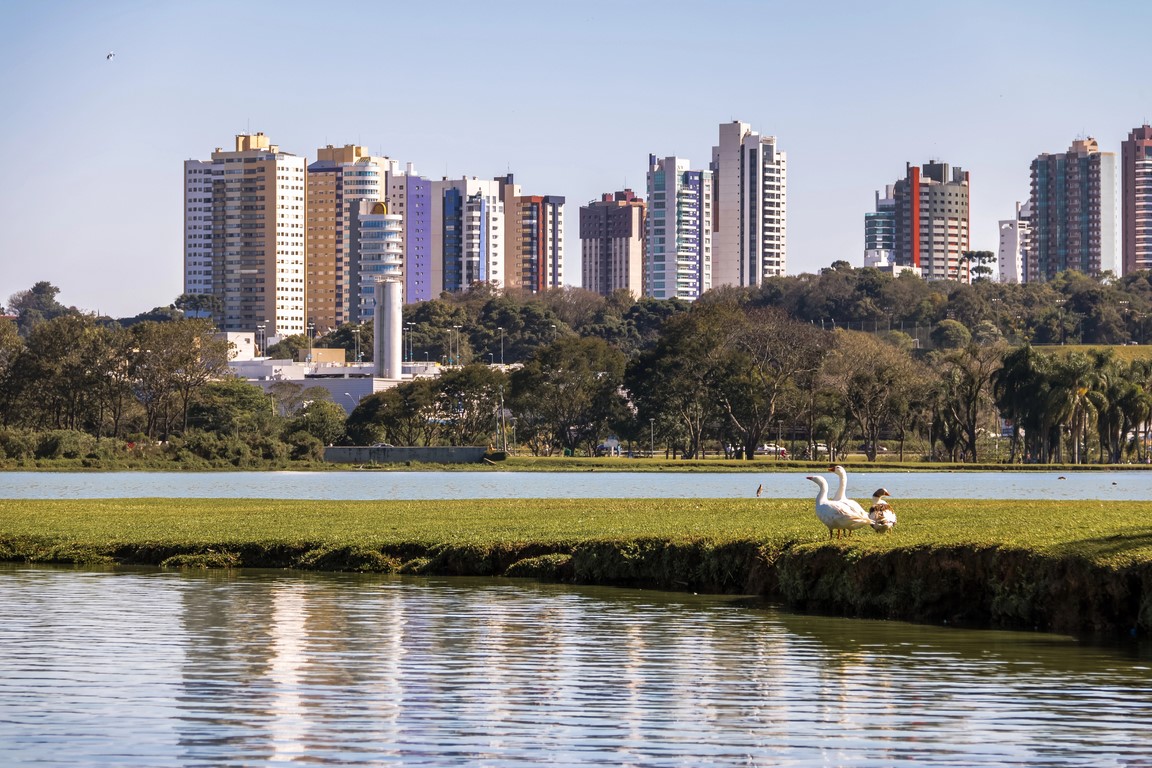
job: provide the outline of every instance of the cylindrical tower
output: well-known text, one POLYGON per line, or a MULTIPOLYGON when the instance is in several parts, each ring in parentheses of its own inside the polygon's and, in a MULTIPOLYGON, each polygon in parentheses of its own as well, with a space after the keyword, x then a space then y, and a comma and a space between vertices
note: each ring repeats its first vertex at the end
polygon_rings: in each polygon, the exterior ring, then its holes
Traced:
POLYGON ((402 370, 402 285, 398 279, 379 280, 375 285, 374 327, 374 375, 380 378, 400 380, 402 370))

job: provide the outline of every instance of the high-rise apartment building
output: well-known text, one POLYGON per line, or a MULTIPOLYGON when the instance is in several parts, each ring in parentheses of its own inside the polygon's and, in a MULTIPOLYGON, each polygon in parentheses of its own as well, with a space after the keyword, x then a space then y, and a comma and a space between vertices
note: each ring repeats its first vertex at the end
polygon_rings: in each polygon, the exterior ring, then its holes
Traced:
POLYGON ((894 195, 894 185, 887 185, 883 198, 878 190, 875 194, 875 211, 865 214, 865 223, 864 266, 885 269, 893 265, 893 256, 896 246, 896 203, 894 195))
POLYGON ((1017 284, 1024 281, 1024 264, 1030 236, 1030 224, 1031 208, 1030 203, 1021 204, 1017 202, 1015 219, 999 221, 1000 235, 998 257, 999 281, 1003 283, 1017 284))
POLYGON ((357 324, 373 320, 375 285, 378 281, 390 278, 402 280, 405 269, 403 245, 404 235, 404 220, 401 214, 392 212, 385 202, 360 199, 350 210, 348 252, 358 265, 352 290, 356 299, 353 303, 354 311, 349 321, 357 324))
POLYGON ((892 260, 894 269, 910 268, 928 280, 953 279, 964 282, 970 281, 969 265, 962 255, 970 249, 970 222, 969 173, 946 163, 931 162, 919 167, 906 164, 906 175, 893 185, 895 220, 895 238, 892 260))
POLYGON ((712 285, 758 286, 766 277, 785 275, 787 246, 786 205, 787 194, 786 153, 778 150, 776 137, 761 136, 745 123, 734 121, 719 126, 719 144, 713 147, 710 167, 713 181, 712 285))
POLYGON ((306 171, 304 158, 280 151, 263 133, 236 135, 234 150, 215 149, 209 161, 185 161, 185 292, 218 296, 222 309, 215 321, 224 332, 256 331, 260 326, 268 339, 305 332, 306 278, 306 171))
POLYGON ((308 253, 307 314, 317 333, 322 334, 356 318, 359 286, 358 266, 350 256, 348 245, 351 234, 352 211, 362 201, 380 201, 385 198, 388 173, 396 173, 397 163, 389 158, 372 156, 365 147, 350 145, 339 147, 329 145, 318 150, 317 160, 308 166, 308 196, 307 219, 308 253))
POLYGON ((1025 279, 1029 282, 1046 281, 1069 269, 1093 275, 1116 269, 1115 153, 1100 152, 1097 142, 1090 138, 1075 141, 1065 154, 1041 154, 1031 164, 1030 228, 1031 232, 1025 263, 1025 279))
POLYGON ((512 174, 495 179, 500 187, 507 232, 504 257, 506 282, 505 287, 536 293, 563 286, 564 197, 558 196, 523 195, 512 174))
POLYGON ((504 243, 505 217, 499 182, 473 178, 454 180, 444 179, 431 184, 432 215, 431 220, 433 261, 431 281, 437 295, 441 290, 451 292, 463 290, 477 282, 496 282, 505 285, 504 243))
POLYGON ((580 208, 580 231, 583 287, 606 297, 618 290, 626 290, 636 299, 643 293, 643 272, 645 220, 645 204, 630 188, 619 192, 604 194, 601 199, 580 208))
POLYGON ((712 171, 691 171, 689 160, 673 157, 658 160, 655 155, 650 155, 647 177, 648 211, 645 251, 645 295, 660 299, 678 298, 691 301, 712 287, 712 171))
POLYGON ((1152 269, 1152 127, 1146 124, 1132 130, 1122 145, 1121 153, 1122 241, 1122 264, 1123 274, 1152 269))
MULTIPOLYGON (((403 234, 401 246, 403 253, 403 299, 406 304, 431 300, 439 295, 441 286, 433 281, 434 268, 432 226, 433 205, 431 180, 416 175, 413 165, 409 162, 404 173, 390 173, 388 178, 387 199, 390 211, 403 216, 403 234)), ((374 300, 372 294, 361 294, 360 318, 365 321, 372 318, 374 300)))

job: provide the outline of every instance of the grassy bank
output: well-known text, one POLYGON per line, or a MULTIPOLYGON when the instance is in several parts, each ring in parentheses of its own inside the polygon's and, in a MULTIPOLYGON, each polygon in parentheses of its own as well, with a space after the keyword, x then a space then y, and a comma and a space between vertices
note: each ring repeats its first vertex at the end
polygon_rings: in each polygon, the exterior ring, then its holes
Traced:
POLYGON ((378 501, 146 500, 0 501, 0 559, 26 562, 147 564, 168 567, 281 567, 436 574, 529 576, 592 583, 640 585, 682 590, 759 594, 796 608, 853 615, 985 626, 1023 627, 1080 633, 1152 632, 1152 503, 900 500, 898 529, 887 537, 859 531, 846 542, 829 542, 807 499, 378 501))

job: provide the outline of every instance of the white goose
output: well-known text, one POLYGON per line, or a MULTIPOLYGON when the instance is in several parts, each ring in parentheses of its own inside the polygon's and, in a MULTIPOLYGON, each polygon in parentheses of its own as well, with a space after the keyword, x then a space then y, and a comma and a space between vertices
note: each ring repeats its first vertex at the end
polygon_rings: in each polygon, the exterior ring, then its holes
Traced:
POLYGON ((808 476, 807 479, 815 483, 820 488, 815 503, 815 511, 819 520, 828 527, 830 539, 834 536, 832 531, 836 530, 836 538, 840 537, 842 531, 850 532, 855 529, 870 526, 872 522, 860 506, 854 502, 828 500, 828 483, 822 476, 808 476))
POLYGON ((890 495, 886 489, 880 488, 873 495, 873 503, 869 512, 869 516, 873 530, 879 533, 886 533, 896 525, 897 520, 893 508, 884 498, 890 495))
POLYGON ((830 471, 834 472, 839 479, 839 486, 836 495, 831 498, 831 501, 837 502, 841 502, 850 506, 855 511, 862 515, 867 515, 866 511, 859 503, 854 500, 846 498, 847 474, 845 468, 840 465, 830 466, 830 471))

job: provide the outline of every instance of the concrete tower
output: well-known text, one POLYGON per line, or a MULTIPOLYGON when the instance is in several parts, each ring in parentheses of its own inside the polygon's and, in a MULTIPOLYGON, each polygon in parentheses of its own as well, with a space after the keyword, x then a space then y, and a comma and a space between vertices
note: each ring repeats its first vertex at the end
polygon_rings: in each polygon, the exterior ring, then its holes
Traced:
POLYGON ((375 285, 376 297, 374 320, 374 377, 396 380, 401 379, 402 363, 402 284, 400 278, 379 280, 375 285))

